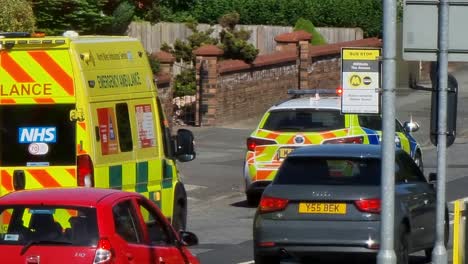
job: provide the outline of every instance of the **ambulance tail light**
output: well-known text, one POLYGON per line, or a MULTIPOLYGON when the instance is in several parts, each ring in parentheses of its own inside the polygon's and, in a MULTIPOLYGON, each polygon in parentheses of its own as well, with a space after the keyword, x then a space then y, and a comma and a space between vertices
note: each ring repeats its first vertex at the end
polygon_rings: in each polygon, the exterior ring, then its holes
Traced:
POLYGON ((108 264, 113 263, 113 250, 110 241, 106 238, 102 238, 98 241, 97 248, 94 259, 93 264, 108 264))
POLYGON ((270 140, 255 138, 249 137, 247 140, 247 149, 250 151, 255 151, 255 148, 258 146, 265 145, 269 145, 276 144, 276 142, 272 140, 270 140))
POLYGON ((94 187, 94 174, 93 163, 90 156, 88 155, 81 155, 77 157, 77 185, 80 186, 90 187, 94 187))
POLYGON ((354 136, 352 137, 348 137, 331 139, 329 140, 323 141, 323 144, 363 144, 364 140, 363 136, 354 136))

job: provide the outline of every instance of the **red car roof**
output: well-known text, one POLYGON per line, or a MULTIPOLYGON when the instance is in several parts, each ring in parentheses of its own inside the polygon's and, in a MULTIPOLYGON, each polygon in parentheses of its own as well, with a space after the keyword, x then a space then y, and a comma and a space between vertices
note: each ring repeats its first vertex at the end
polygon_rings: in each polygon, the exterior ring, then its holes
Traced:
POLYGON ((19 191, 13 192, 0 198, 0 205, 22 204, 37 205, 43 204, 54 205, 88 206, 95 207, 99 201, 106 197, 111 195, 117 198, 124 197, 137 194, 133 193, 110 189, 78 187, 79 188, 55 188, 19 191))

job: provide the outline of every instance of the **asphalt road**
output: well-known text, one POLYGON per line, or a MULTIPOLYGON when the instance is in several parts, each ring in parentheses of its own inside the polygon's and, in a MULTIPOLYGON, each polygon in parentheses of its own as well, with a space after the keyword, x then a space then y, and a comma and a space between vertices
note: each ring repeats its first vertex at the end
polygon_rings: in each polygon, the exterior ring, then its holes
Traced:
MULTIPOLYGON (((236 123, 223 127, 199 128, 189 128, 194 132, 196 140, 197 158, 192 162, 180 164, 180 170, 187 188, 189 200, 188 230, 195 232, 199 238, 199 245, 191 248, 204 264, 244 264, 253 263, 252 232, 252 221, 255 209, 247 206, 243 192, 242 173, 246 139, 257 123, 259 116, 251 119, 236 123)), ((468 197, 468 161, 468 93, 468 67, 462 67, 455 74, 460 87, 458 106, 458 135, 455 144, 447 150, 447 201, 452 202, 457 199, 468 197)), ((426 174, 437 171, 437 149, 431 145, 429 139, 430 93, 423 91, 416 91, 408 89, 399 89, 397 93, 397 116, 403 121, 413 119, 420 123, 421 129, 413 134, 423 146, 423 155, 426 174)), ((412 263, 425 263, 421 254, 416 254, 412 259, 412 263)), ((450 260, 452 259, 451 242, 448 251, 450 260)), ((321 260, 316 263, 329 263, 321 260)))

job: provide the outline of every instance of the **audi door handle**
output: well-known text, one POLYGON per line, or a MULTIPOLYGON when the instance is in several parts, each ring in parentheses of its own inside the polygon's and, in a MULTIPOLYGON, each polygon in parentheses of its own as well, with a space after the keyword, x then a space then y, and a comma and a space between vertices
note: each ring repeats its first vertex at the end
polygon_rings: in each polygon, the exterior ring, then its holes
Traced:
POLYGON ((134 258, 133 254, 129 253, 126 254, 128 260, 132 261, 134 258))

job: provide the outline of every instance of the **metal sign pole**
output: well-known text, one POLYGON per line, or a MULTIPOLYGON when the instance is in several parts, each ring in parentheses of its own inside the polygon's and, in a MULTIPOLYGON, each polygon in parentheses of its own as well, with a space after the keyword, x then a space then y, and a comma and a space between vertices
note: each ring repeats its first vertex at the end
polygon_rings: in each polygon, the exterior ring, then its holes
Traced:
POLYGON ((447 99, 448 69, 448 54, 449 20, 449 4, 448 0, 440 0, 439 5, 438 34, 438 90, 439 88, 438 95, 439 100, 438 109, 438 127, 437 150, 437 191, 436 236, 436 240, 432 256, 433 263, 438 264, 447 264, 447 253, 444 242, 445 232, 444 224, 445 218, 445 206, 446 184, 446 162, 447 128, 447 99))
POLYGON ((382 205, 380 234, 381 246, 377 256, 377 264, 396 264, 396 257, 394 249, 394 217, 395 195, 395 98, 396 76, 396 33, 397 11, 397 4, 396 0, 383 0, 383 84, 382 107, 383 119, 382 144, 381 193, 382 205))

